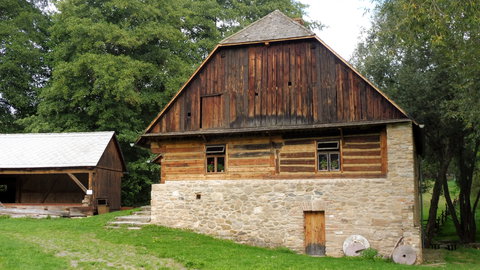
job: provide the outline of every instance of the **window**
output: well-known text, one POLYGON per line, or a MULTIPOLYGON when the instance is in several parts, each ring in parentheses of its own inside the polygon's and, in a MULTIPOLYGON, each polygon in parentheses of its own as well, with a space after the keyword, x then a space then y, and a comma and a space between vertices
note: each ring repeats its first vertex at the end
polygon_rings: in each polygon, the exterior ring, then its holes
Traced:
POLYGON ((207 145, 206 148, 206 172, 209 173, 220 173, 225 172, 225 145, 207 145))
POLYGON ((317 156, 318 168, 317 166, 318 171, 340 171, 340 158, 339 145, 339 141, 321 141, 317 143, 317 156))

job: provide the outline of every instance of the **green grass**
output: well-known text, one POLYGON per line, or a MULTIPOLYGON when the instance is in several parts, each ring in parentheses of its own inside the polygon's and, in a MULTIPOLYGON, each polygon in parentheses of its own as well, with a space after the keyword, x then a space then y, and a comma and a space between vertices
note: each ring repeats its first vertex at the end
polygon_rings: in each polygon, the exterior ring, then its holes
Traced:
MULTIPOLYGON (((156 226, 148 226, 140 230, 110 230, 103 227, 107 221, 112 220, 114 216, 129 214, 125 211, 81 219, 20 219, 0 218, 0 269, 179 269, 183 268, 198 269, 407 269, 428 268, 424 266, 403 266, 379 259, 312 257, 296 254, 285 248, 269 249, 236 244, 230 241, 221 240, 191 232, 156 226)), ((442 257, 446 262, 445 269, 469 269, 480 264, 480 250, 468 250, 453 252, 442 251, 442 257)))
POLYGON ((43 251, 41 247, 21 240, 13 241, 4 235, 0 233, 0 269, 60 269, 68 262, 60 257, 56 257, 51 253, 43 251), (37 262, 43 262, 40 264, 37 262))

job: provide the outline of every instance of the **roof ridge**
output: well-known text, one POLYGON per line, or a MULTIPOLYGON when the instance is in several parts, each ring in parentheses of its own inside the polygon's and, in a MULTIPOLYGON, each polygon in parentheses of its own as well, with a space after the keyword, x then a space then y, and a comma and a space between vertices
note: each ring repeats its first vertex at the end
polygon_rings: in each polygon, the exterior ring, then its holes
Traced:
MULTIPOLYGON (((253 27, 261 23, 265 20, 269 18, 271 18, 275 16, 280 16, 286 19, 290 23, 296 26, 301 28, 301 29, 309 34, 310 35, 305 35, 305 37, 309 36, 313 36, 316 34, 315 33, 303 25, 299 23, 282 12, 277 9, 272 12, 266 15, 254 22, 253 22, 237 32, 234 33, 220 41, 219 44, 223 44, 236 43, 238 42, 227 42, 227 40, 231 39, 234 37, 238 36, 247 31, 253 27)), ((277 38, 272 38, 274 39, 268 39, 270 40, 274 40, 277 38)))
POLYGON ((226 40, 235 35, 237 35, 241 33, 255 25, 264 20, 269 16, 274 13, 280 12, 283 16, 284 14, 282 13, 277 9, 270 13, 269 13, 261 18, 255 21, 238 31, 230 35, 219 42, 219 44, 221 44, 226 40))

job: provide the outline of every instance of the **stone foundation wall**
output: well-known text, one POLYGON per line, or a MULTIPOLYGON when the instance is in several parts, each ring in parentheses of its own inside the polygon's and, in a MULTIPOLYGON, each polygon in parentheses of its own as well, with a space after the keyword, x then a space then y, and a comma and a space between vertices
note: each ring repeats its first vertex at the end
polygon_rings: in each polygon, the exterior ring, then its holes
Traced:
POLYGON ((170 227, 191 229, 195 231, 252 245, 271 247, 283 246, 304 253, 304 211, 325 211, 326 252, 327 256, 343 256, 342 246, 344 239, 353 234, 360 234, 368 239, 372 247, 378 250, 384 255, 388 255, 400 237, 404 237, 404 243, 413 246, 417 251, 421 262, 421 247, 420 228, 414 225, 414 217, 419 208, 415 203, 415 182, 413 140, 411 124, 392 124, 387 126, 388 172, 386 178, 342 179, 240 180, 176 181, 153 185, 152 192, 152 222, 170 227))

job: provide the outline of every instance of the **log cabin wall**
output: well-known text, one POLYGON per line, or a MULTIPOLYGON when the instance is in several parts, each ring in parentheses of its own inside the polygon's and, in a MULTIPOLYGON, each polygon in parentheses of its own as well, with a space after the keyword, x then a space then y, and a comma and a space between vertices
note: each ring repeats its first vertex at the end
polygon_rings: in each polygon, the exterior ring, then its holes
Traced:
POLYGON ((408 118, 391 103, 318 41, 312 38, 298 41, 286 41, 252 45, 220 47, 186 86, 178 97, 152 127, 150 133, 192 131, 203 129, 229 129, 305 125, 332 123, 342 123, 375 120, 401 119, 408 118))
POLYGON ((386 144, 386 136, 384 127, 366 131, 335 131, 328 134, 292 135, 236 137, 220 138, 206 142, 202 140, 160 141, 152 143, 152 152, 163 155, 162 162, 161 177, 162 181, 193 180, 278 179, 342 178, 368 178, 385 177, 387 171, 386 144), (339 141, 340 165, 339 171, 318 171, 317 143, 326 141, 339 141), (225 164, 225 172, 217 173, 207 173, 205 145, 222 145, 226 145, 225 164))

